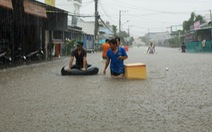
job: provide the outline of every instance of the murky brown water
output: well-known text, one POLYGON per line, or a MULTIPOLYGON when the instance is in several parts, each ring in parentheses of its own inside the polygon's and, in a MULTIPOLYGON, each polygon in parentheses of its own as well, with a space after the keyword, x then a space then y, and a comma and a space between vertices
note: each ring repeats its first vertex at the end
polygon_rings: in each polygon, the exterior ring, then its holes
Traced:
POLYGON ((53 131, 58 132, 95 131, 97 132, 102 131, 113 132, 122 131, 126 132, 149 131, 169 131, 180 132, 188 131, 192 132, 196 131, 207 132, 211 131, 212 117, 212 54, 202 53, 181 53, 179 49, 163 48, 156 47, 156 54, 145 54, 146 47, 135 47, 129 49, 128 53, 129 57, 124 63, 142 62, 147 64, 147 80, 110 79, 109 68, 105 77, 102 73, 105 64, 100 61, 102 53, 88 54, 88 62, 100 68, 99 74, 94 76, 61 76, 60 71, 63 66, 68 64, 69 58, 63 58, 49 62, 18 67, 0 71, 0 132, 9 132, 13 131, 18 132, 30 132, 53 131), (164 69, 168 67, 168 72, 164 69))

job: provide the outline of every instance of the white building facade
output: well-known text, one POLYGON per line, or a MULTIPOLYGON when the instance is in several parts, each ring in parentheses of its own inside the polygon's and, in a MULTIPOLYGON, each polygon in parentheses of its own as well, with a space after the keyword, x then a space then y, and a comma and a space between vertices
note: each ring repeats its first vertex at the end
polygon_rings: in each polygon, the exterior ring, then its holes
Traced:
MULTIPOLYGON (((71 26, 77 26, 78 17, 74 17, 77 16, 81 15, 80 14, 80 8, 82 4, 82 0, 36 0, 43 3, 47 2, 47 4, 50 3, 55 3, 55 7, 65 10, 69 12, 68 21, 68 25, 71 26)), ((54 6, 53 4, 52 6, 54 6)))

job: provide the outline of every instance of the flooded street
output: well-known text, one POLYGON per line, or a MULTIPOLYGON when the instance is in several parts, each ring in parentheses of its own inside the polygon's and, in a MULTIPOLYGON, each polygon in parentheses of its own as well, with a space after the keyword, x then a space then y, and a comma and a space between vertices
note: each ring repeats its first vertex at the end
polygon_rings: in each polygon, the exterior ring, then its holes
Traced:
POLYGON ((61 76, 60 73, 61 68, 69 63, 69 57, 65 57, 51 61, 37 64, 27 65, 9 69, 0 69, 0 132, 41 132, 45 131, 50 132, 98 132, 102 131, 107 132, 140 132, 144 131, 159 132, 207 132, 212 131, 212 54, 204 53, 181 53, 180 49, 176 48, 168 48, 156 47, 156 54, 145 54, 147 47, 131 47, 128 53, 129 58, 124 62, 127 63, 141 62, 146 64, 147 70, 147 80, 110 79, 110 72, 108 67, 106 76, 103 75, 104 62, 101 61, 101 52, 95 53, 88 53, 87 62, 98 67, 99 67, 99 74, 92 76, 61 76))

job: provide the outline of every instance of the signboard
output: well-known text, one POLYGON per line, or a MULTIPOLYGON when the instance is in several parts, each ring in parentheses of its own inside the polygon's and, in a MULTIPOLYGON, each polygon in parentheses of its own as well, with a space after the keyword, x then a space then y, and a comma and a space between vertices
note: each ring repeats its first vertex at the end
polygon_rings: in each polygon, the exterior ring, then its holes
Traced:
POLYGON ((200 21, 196 21, 198 22, 195 22, 193 26, 194 26, 194 30, 200 29, 200 21))
POLYGON ((101 41, 100 39, 98 44, 101 45, 105 43, 105 39, 101 39, 101 41))
POLYGON ((45 3, 52 6, 55 6, 55 0, 45 0, 45 3))
POLYGON ((31 3, 28 1, 24 1, 24 11, 29 14, 38 16, 42 17, 47 18, 46 9, 44 7, 31 3))

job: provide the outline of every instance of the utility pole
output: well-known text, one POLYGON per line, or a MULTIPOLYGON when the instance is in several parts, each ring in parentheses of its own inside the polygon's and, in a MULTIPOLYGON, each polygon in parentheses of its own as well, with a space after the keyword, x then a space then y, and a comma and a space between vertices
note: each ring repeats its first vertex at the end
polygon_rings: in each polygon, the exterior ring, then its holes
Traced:
POLYGON ((212 17, 211 10, 209 10, 210 12, 210 21, 212 21, 212 17))
POLYGON ((98 33, 98 21, 99 17, 98 10, 98 0, 94 0, 95 2, 95 20, 94 29, 95 27, 94 32, 94 37, 96 44, 98 42, 97 38, 99 37, 97 37, 98 33))
POLYGON ((121 20, 122 12, 128 12, 125 10, 123 11, 119 10, 119 38, 121 34, 121 20))
POLYGON ((120 38, 121 30, 121 10, 119 10, 119 36, 120 38))

